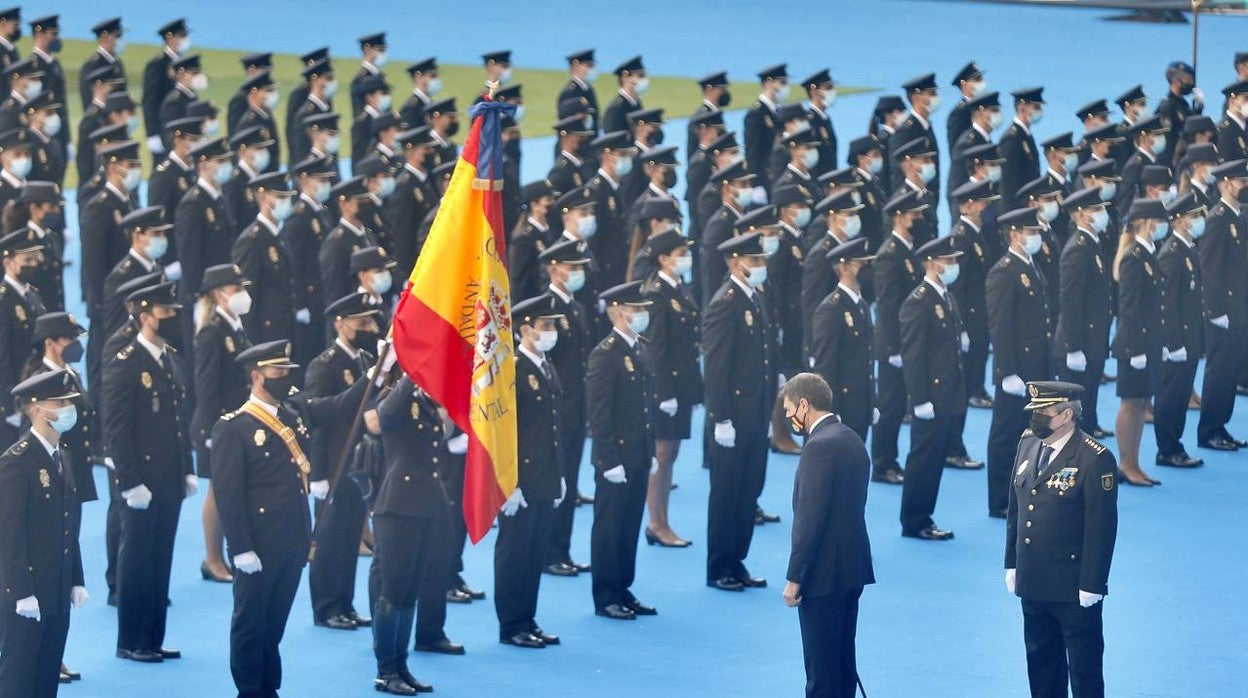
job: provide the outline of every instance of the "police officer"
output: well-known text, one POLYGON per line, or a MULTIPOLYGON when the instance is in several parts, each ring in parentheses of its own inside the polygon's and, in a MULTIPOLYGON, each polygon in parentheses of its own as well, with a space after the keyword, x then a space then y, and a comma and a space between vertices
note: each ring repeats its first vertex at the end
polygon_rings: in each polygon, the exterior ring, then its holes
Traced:
MULTIPOLYGON (((123 141, 100 149, 99 156, 106 173, 106 182, 103 189, 89 199, 80 209, 80 228, 83 232, 81 285, 90 325, 103 322, 105 301, 103 294, 103 284, 108 271, 125 256, 127 236, 122 233, 118 222, 135 207, 130 200, 130 192, 136 189, 141 176, 138 158, 138 144, 132 141, 123 141)), ((99 376, 102 343, 106 338, 94 334, 88 337, 88 376, 99 376)))
MULTIPOLYGON (((940 100, 934 74, 929 73, 912 79, 902 85, 907 99, 910 104, 909 112, 900 123, 890 140, 893 145, 903 145, 918 139, 925 139, 933 154, 933 162, 935 169, 930 180, 930 187, 934 196, 939 199, 940 190, 939 171, 939 148, 931 121, 933 113, 939 108, 940 100)), ((896 189, 902 186, 904 174, 899 167, 892 167, 890 171, 891 175, 891 189, 896 189)), ((895 165, 901 159, 895 151, 892 155, 892 161, 895 165)))
MULTIPOLYGON (((43 74, 43 92, 49 95, 62 124, 68 126, 69 122, 65 72, 59 60, 56 56, 61 50, 63 43, 60 36, 59 15, 49 15, 29 22, 31 28, 32 48, 30 59, 43 74)), ((65 156, 65 145, 68 141, 68 127, 59 131, 56 135, 61 157, 65 156)))
POLYGON ((988 447, 988 512, 993 518, 1004 518, 1008 505, 1009 471, 1018 439, 1025 426, 1026 382, 1049 379, 1052 369, 1049 356, 1051 336, 1049 302, 1045 279, 1033 259, 1041 246, 1040 227, 1036 209, 1024 208, 1007 212, 999 218, 1001 229, 1009 237, 1009 249, 988 272, 986 283, 988 326, 994 350, 994 395, 988 447))
POLYGON ((906 298, 899 311, 900 350, 905 387, 912 405, 911 444, 906 463, 901 504, 902 536, 937 541, 952 540, 953 531, 939 528, 932 519, 938 493, 942 468, 952 438, 966 411, 962 338, 964 334, 959 312, 947 287, 958 279, 958 257, 962 254, 947 235, 932 241, 919 248, 916 254, 922 260, 925 273, 923 280, 906 298))
POLYGON ((692 165, 694 155, 702 144, 705 133, 702 127, 714 124, 723 125, 723 109, 731 103, 731 97, 727 73, 722 71, 709 74, 699 79, 697 83, 701 91, 702 100, 690 116, 687 128, 687 141, 686 148, 687 158, 692 165))
POLYGON ((239 118, 236 129, 242 131, 251 128, 260 128, 260 137, 267 142, 266 147, 269 153, 267 167, 258 168, 260 172, 274 172, 279 168, 281 161, 280 137, 277 128, 275 110, 280 102, 280 96, 270 71, 265 70, 256 74, 243 83, 240 89, 246 96, 246 109, 239 118))
POLYGON ((231 252, 232 262, 239 266, 244 277, 252 282, 257 302, 250 313, 244 317, 244 324, 249 338, 258 343, 273 341, 273 337, 284 338, 293 333, 295 323, 306 325, 311 323, 310 309, 296 307, 292 269, 293 261, 290 251, 279 235, 280 227, 293 208, 291 201, 293 193, 283 173, 270 173, 253 178, 250 191, 259 205, 260 212, 235 240, 231 252))
MULTIPOLYGON (((974 114, 977 107, 973 102, 981 97, 987 96, 987 83, 981 70, 974 60, 961 68, 951 81, 951 85, 959 91, 960 101, 950 110, 946 125, 946 144, 952 154, 955 150, 955 145, 964 133, 972 127, 974 114)), ((957 173, 951 172, 951 178, 957 173)))
POLYGON ((1107 581, 1117 533, 1117 493, 1114 454, 1077 428, 1082 387, 1066 382, 1035 382, 1028 386, 1031 428, 1024 432, 1018 446, 1009 503, 1005 558, 1006 589, 1021 598, 1030 689, 1035 696, 1066 695, 1068 686, 1077 698, 1105 695, 1102 668, 1103 643, 1101 601, 1108 592, 1107 581))
POLYGON ((68 453, 60 444, 61 434, 73 427, 77 414, 73 400, 80 395, 71 376, 66 371, 50 371, 33 376, 14 387, 10 394, 30 420, 32 426, 0 456, 0 521, 6 534, 0 541, 0 574, 4 579, 4 632, 0 640, 0 690, 6 695, 51 698, 57 694, 62 656, 69 626, 70 607, 79 608, 89 600, 84 581, 78 536, 79 506, 74 470, 66 460, 68 453))
POLYGON ((836 287, 839 275, 837 265, 828 256, 832 249, 856 239, 862 239, 870 246, 870 241, 860 237, 861 233, 863 205, 855 202, 853 191, 846 190, 824 198, 814 207, 815 218, 810 227, 810 235, 818 234, 817 241, 805 252, 801 275, 801 306, 802 334, 804 345, 803 358, 808 359, 814 355, 812 326, 815 310, 836 287))
POLYGON ((327 306, 351 291, 353 278, 349 270, 351 254, 361 249, 379 245, 378 238, 361 216, 361 210, 370 196, 363 177, 356 176, 331 188, 330 197, 339 211, 339 218, 336 225, 325 237, 318 254, 318 263, 321 275, 321 290, 327 306))
POLYGON ((691 148, 688 153, 688 161, 685 178, 686 186, 684 197, 690 213, 689 228, 692 237, 700 238, 703 226, 698 204, 701 195, 716 167, 712 146, 726 131, 722 111, 705 111, 690 118, 690 132, 693 139, 691 148))
POLYGON ((1009 211, 1018 208, 1020 204, 1018 193, 1022 186, 1040 176, 1038 151, 1032 131, 1033 126, 1040 121, 1044 113, 1043 87, 1033 87, 1013 91, 1015 115, 1013 122, 1000 139, 999 146, 1000 153, 1004 160, 1000 184, 1001 211, 1009 211))
MULTIPOLYGON (((30 284, 29 279, 37 269, 38 259, 44 248, 40 241, 28 239, 27 230, 19 230, 0 238, 0 249, 5 277, 0 286, 0 357, 0 391, 9 390, 20 381, 23 365, 30 352, 36 320, 45 310, 39 291, 30 284)), ((14 410, 8 400, 0 400, 0 412, 4 417, 4 423, 0 425, 0 441, 11 444, 17 438, 22 416, 14 410)))
POLYGON ((591 178, 583 190, 586 196, 595 203, 596 232, 589 242, 600 268, 602 285, 608 288, 623 282, 626 274, 628 243, 625 226, 626 207, 631 203, 623 198, 625 194, 621 187, 622 179, 632 171, 637 153, 626 130, 607 133, 590 143, 598 154, 600 164, 596 174, 591 178))
POLYGON ((605 109, 600 126, 604 134, 628 130, 629 126, 627 119, 629 113, 645 109, 640 97, 650 85, 641 56, 634 56, 617 66, 613 72, 616 76, 620 87, 616 96, 605 109))
MULTIPOLYGON (((762 90, 754 104, 747 110, 743 126, 743 141, 748 172, 755 177, 755 187, 756 203, 766 203, 766 193, 773 177, 780 174, 770 171, 770 155, 782 128, 778 110, 780 104, 787 100, 791 87, 788 82, 787 64, 782 63, 764 69, 756 73, 762 90)), ((703 289, 707 293, 713 293, 720 285, 719 279, 715 279, 709 289, 703 289)))
MULTIPOLYGON (((952 210, 956 215, 959 211, 959 203, 953 196, 953 191, 970 179, 972 168, 968 166, 967 151, 978 146, 992 143, 992 135, 1003 120, 998 92, 987 93, 964 102, 955 108, 955 114, 959 109, 964 110, 967 127, 950 143, 951 161, 947 190, 952 210)), ((949 118, 951 127, 955 117, 952 113, 949 118)))
POLYGON ((206 89, 208 82, 202 68, 201 56, 197 54, 179 56, 170 63, 170 70, 173 77, 173 85, 160 105, 160 125, 162 137, 162 154, 170 149, 170 141, 165 133, 167 124, 177 119, 185 118, 188 104, 199 98, 199 94, 206 89))
MULTIPOLYGON (((1044 155, 1046 169, 1041 176, 1047 180, 1050 187, 1060 192, 1064 198, 1077 189, 1078 146, 1073 142, 1073 134, 1069 131, 1047 139, 1041 143, 1044 155)), ((1058 214, 1048 222, 1055 244, 1054 257, 1064 248, 1070 234, 1070 220, 1058 204, 1058 214)), ((1057 278, 1051 278, 1049 283, 1056 285, 1057 278)))
POLYGON ((434 102, 426 111, 426 123, 430 128, 434 143, 427 165, 431 171, 448 164, 453 165, 458 159, 458 146, 451 140, 459 131, 458 113, 455 98, 451 97, 434 102))
MULTIPOLYGON (((78 124, 75 141, 78 150, 75 156, 75 166, 80 181, 89 178, 95 167, 95 151, 89 137, 92 132, 105 124, 107 120, 106 109, 109 96, 124 84, 124 79, 118 74, 116 66, 108 65, 82 73, 82 79, 89 98, 78 124)), ((116 91, 117 96, 127 95, 122 91, 116 91)), ((133 111, 133 102, 129 108, 133 111)))
POLYGON ((817 142, 816 148, 819 153, 818 161, 812 169, 813 174, 817 177, 836 168, 838 145, 837 137, 832 119, 829 113, 837 97, 836 83, 827 69, 822 69, 804 79, 802 84, 809 98, 807 113, 811 131, 817 142))
MULTIPOLYGON (((13 7, 0 11, 0 71, 4 71, 12 64, 20 60, 20 54, 14 44, 22 36, 21 25, 21 12, 20 7, 13 7)), ((0 94, 8 94, 10 87, 7 72, 0 72, 0 94)))
POLYGON ((62 216, 63 199, 58 186, 49 182, 28 181, 23 187, 10 214, 5 221, 8 230, 14 233, 24 228, 28 240, 41 242, 45 246, 38 266, 30 272, 29 282, 38 289, 47 311, 59 311, 65 308, 63 275, 64 263, 64 222, 62 216))
MULTIPOLYGON (((832 410, 842 422, 864 440, 869 426, 878 419, 879 411, 875 408, 874 363, 872 352, 872 319, 869 306, 862 295, 858 277, 873 259, 868 241, 862 237, 835 246, 824 254, 824 263, 835 270, 838 285, 815 307, 810 341, 812 369, 826 380, 831 390, 832 410)), ((874 473, 887 482, 889 471, 881 470, 874 473)))
POLYGON ((1170 89, 1157 105, 1154 111, 1169 127, 1165 146, 1159 162, 1172 167, 1177 161, 1176 155, 1186 121, 1190 116, 1202 114, 1204 105, 1203 92, 1195 86, 1195 68, 1182 61, 1177 61, 1169 64, 1166 69, 1165 77, 1170 89), (1187 103, 1190 96, 1193 103, 1187 103))
POLYGON ((270 163, 269 140, 263 136, 259 126, 241 130, 231 135, 229 145, 236 155, 237 166, 230 180, 224 185, 222 190, 232 219, 237 226, 245 226, 256 217, 258 208, 254 192, 251 188, 251 181, 268 171, 270 163))
POLYGON ((715 189, 718 194, 719 207, 709 216, 701 236, 701 266, 700 270, 703 308, 709 307, 709 301, 722 285, 727 275, 727 265, 724 255, 718 250, 718 246, 733 237, 737 226, 752 202, 755 189, 756 176, 748 171, 745 161, 737 161, 714 172, 707 187, 715 189))
MULTIPOLYGON (((187 154, 195 173, 195 178, 190 187, 176 204, 173 234, 176 244, 178 261, 182 267, 179 287, 180 301, 186 306, 192 305, 199 291, 205 268, 230 262, 230 246, 240 227, 233 219, 222 190, 232 173, 231 154, 222 139, 214 138, 196 143, 187 154)), ((193 335, 191 318, 183 318, 184 336, 189 339, 193 335)))
MULTIPOLYGON (((153 171, 149 180, 147 202, 153 206, 160 206, 164 208, 171 223, 176 220, 176 210, 180 201, 195 182, 197 174, 190 152, 194 144, 202 138, 203 119, 194 117, 175 119, 166 125, 166 135, 170 143, 168 155, 153 171)), ((177 258, 175 245, 173 259, 177 258)))
MULTIPOLYGON (((573 115, 564 118, 555 123, 553 127, 556 134, 556 147, 558 151, 553 165, 546 177, 555 191, 567 193, 582 186, 594 175, 593 160, 589 156, 587 145, 595 133, 588 125, 590 117, 586 115, 573 115)), ((552 224, 558 220, 558 216, 552 216, 552 224)))
POLYGON ((249 108, 248 90, 247 86, 251 79, 260 73, 272 70, 272 52, 258 52, 243 55, 240 59, 244 72, 244 83, 231 96, 227 105, 227 133, 235 133, 239 120, 249 108))
POLYGON ((183 17, 169 22, 159 28, 158 33, 163 42, 162 50, 145 65, 143 82, 142 101, 145 131, 148 135, 146 142, 155 162, 166 150, 160 135, 163 131, 163 122, 161 116, 161 107, 166 97, 174 87, 172 63, 186 53, 190 46, 189 29, 183 17))
MULTIPOLYGON (((401 279, 409 277, 425 241, 419 238, 420 225, 436 203, 437 194, 429 171, 426 167, 428 154, 434 142, 427 125, 400 132, 396 138, 401 148, 401 163, 396 180, 394 193, 387 198, 385 206, 386 216, 391 225, 392 252, 399 265, 397 273, 401 279)), ((545 224, 544 213, 541 222, 545 224)))
POLYGON ((910 234, 916 246, 921 246, 937 236, 937 216, 936 207, 939 199, 934 183, 938 174, 936 163, 937 153, 933 142, 924 138, 920 138, 895 145, 891 153, 894 159, 893 171, 895 176, 901 176, 901 181, 894 195, 904 191, 913 191, 924 207, 909 229, 910 234))
POLYGON ((1248 117, 1248 106, 1248 79, 1241 79, 1221 89, 1226 98, 1225 117, 1218 124, 1217 147, 1222 157, 1229 161, 1248 157, 1248 126, 1244 125, 1248 117))
POLYGON ((135 339, 118 353, 103 374, 104 436, 126 506, 122 513, 121 539, 117 573, 118 617, 117 657, 150 664, 182 656, 179 651, 164 647, 170 575, 177 525, 183 499, 196 493, 199 483, 192 470, 190 430, 186 418, 186 389, 173 360, 174 351, 160 335, 161 321, 171 319, 181 306, 177 303, 171 281, 134 292, 126 299, 132 304, 141 329, 135 339))
MULTIPOLYGON (((165 256, 169 241, 168 234, 172 226, 165 221, 163 207, 147 207, 132 212, 123 217, 118 225, 131 244, 128 252, 113 268, 105 279, 103 288, 105 300, 104 312, 97 327, 105 336, 112 335, 126 320, 128 315, 125 305, 126 297, 119 294, 118 288, 137 277, 157 271, 166 271, 159 261, 165 256)), ((177 346, 186 346, 181 336, 168 338, 177 346)))
POLYGON ((360 69, 350 82, 351 115, 356 116, 363 111, 366 103, 366 95, 373 91, 382 90, 387 94, 391 93, 385 76, 381 69, 387 62, 387 44, 385 32, 360 36, 357 40, 361 48, 362 60, 360 69))
POLYGON ((772 338, 771 321, 761 289, 768 276, 762 232, 745 232, 720 244, 718 252, 727 260, 728 278, 721 283, 704 312, 702 335, 706 381, 706 426, 713 431, 713 442, 708 458, 712 478, 708 509, 708 551, 706 576, 707 586, 727 591, 741 591, 746 587, 765 587, 766 579, 751 576, 744 564, 753 535, 756 501, 764 486, 768 448, 769 407, 773 401, 772 338))
POLYGON ((433 97, 441 93, 443 86, 436 57, 429 57, 411 64, 405 69, 412 81, 411 95, 399 109, 400 120, 410 128, 414 128, 425 125, 424 113, 433 102, 433 97))
POLYGON ((957 202, 960 216, 950 233, 962 255, 960 259, 960 282, 952 287, 952 292, 962 316, 970 344, 965 359, 968 391, 967 400, 968 406, 980 409, 992 409, 993 402, 984 389, 984 383, 989 343, 988 303, 985 290, 985 283, 993 260, 984 228, 985 213, 1000 198, 987 180, 969 181, 950 191, 951 198, 957 202))
POLYGON ((656 615, 656 609, 640 602, 630 589, 635 579, 636 549, 645 501, 648 475, 655 462, 654 420, 654 387, 651 361, 639 337, 648 327, 650 301, 641 296, 642 281, 615 286, 602 293, 613 329, 590 353, 586 379, 589 433, 593 440, 592 462, 595 470, 594 526, 591 533, 592 591, 596 615, 618 620, 633 620, 640 615, 656 615))
POLYGON ((329 173, 331 185, 340 182, 339 165, 340 139, 338 114, 334 112, 326 112, 307 117, 300 124, 300 130, 307 136, 307 156, 321 159, 321 168, 329 173))
POLYGON ((509 271, 513 295, 517 298, 531 298, 541 293, 546 280, 538 258, 555 240, 555 233, 548 224, 548 216, 558 195, 547 180, 543 179, 525 184, 521 194, 522 204, 528 215, 513 231, 507 250, 509 271))
POLYGON ((1158 450, 1155 462, 1159 465, 1179 467, 1196 467, 1204 462, 1188 455, 1181 442, 1197 366, 1204 353, 1205 339, 1205 319, 1202 294, 1203 284, 1196 243, 1204 234, 1206 208, 1190 192, 1180 197, 1169 207, 1171 236, 1160 245, 1158 261, 1163 278, 1161 316, 1164 347, 1168 349, 1168 355, 1163 355, 1160 386, 1154 399, 1154 429, 1158 450))
POLYGON ((284 125, 291 162, 298 162, 308 155, 308 140, 303 121, 311 115, 333 112, 332 98, 337 92, 339 83, 335 80, 328 47, 321 47, 300 56, 301 75, 304 81, 292 89, 287 100, 286 119, 284 125))
MULTIPOLYGON (((332 188, 332 175, 325 167, 325 158, 311 155, 303 160, 291 166, 288 171, 299 195, 295 202, 291 215, 282 226, 280 235, 291 255, 294 271, 295 307, 308 308, 310 317, 321 318, 325 303, 320 283, 319 254, 325 236, 332 227, 328 203, 332 188)), ((321 323, 310 323, 306 325, 296 324, 293 340, 293 358, 303 366, 317 355, 326 345, 325 331, 321 323)))

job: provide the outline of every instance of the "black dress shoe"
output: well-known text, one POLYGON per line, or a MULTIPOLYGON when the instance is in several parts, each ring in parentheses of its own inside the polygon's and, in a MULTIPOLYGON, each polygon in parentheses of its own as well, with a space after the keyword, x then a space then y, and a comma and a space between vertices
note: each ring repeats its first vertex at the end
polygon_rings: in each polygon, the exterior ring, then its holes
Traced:
POLYGON ((1129 479, 1123 471, 1118 470, 1117 475, 1118 482, 1128 485, 1138 487, 1151 487, 1160 483, 1151 479, 1146 476, 1144 482, 1139 482, 1129 479))
POLYGON ((1113 437, 1116 433, 1098 426, 1087 433, 1095 439, 1104 439, 1113 437))
POLYGON ((944 541, 953 539, 955 534, 951 531, 941 529, 934 524, 932 524, 916 532, 908 533, 903 531, 903 537, 917 538, 923 540, 940 541, 944 541))
POLYGON ((580 573, 590 573, 592 568, 590 563, 579 563, 572 561, 569 563, 580 573))
POLYGON ((315 626, 338 630, 347 630, 354 631, 358 627, 352 619, 345 615, 336 615, 325 619, 315 621, 315 626))
POLYGON ((467 652, 462 644, 455 643, 446 638, 444 638, 434 643, 427 643, 417 642, 414 649, 419 652, 443 654, 448 655, 463 655, 467 652))
POLYGON ((575 504, 576 506, 589 505, 594 505, 594 497, 581 493, 576 494, 575 504))
POLYGON ((1157 465, 1185 468, 1193 468, 1202 466, 1204 463, 1203 459, 1194 458, 1187 454, 1188 453, 1180 453, 1164 457, 1158 454, 1155 461, 1157 465))
POLYGON ((904 481, 904 474, 897 468, 889 468, 881 472, 876 472, 872 474, 871 479, 874 482, 896 485, 901 485, 904 481))
POLYGON ((541 649, 545 648, 546 644, 543 640, 531 633, 525 632, 521 632, 506 638, 500 638, 500 643, 523 648, 536 649, 541 649))
POLYGON ((706 586, 725 591, 739 592, 744 591, 744 585, 737 579, 730 577, 723 577, 712 581, 708 581, 706 586))
POLYGON ((143 663, 162 663, 164 659, 159 652, 147 650, 130 650, 118 648, 116 651, 116 657, 143 663))
POLYGON ((399 675, 396 673, 377 677, 374 681, 374 687, 377 692, 398 695, 416 695, 418 692, 416 688, 410 685, 399 675))
POLYGON ((755 513, 756 525, 760 525, 764 523, 777 523, 781 520, 779 515, 769 514, 760 508, 756 508, 755 513))
POLYGON ((351 620, 359 627, 372 627, 372 618, 360 616, 354 609, 345 616, 351 620))
POLYGON ((739 577, 738 580, 741 585, 746 588, 767 588, 767 583, 766 578, 747 576, 739 577))
POLYGON ((473 589, 464 582, 461 581, 455 588, 455 590, 470 597, 471 600, 484 600, 486 597, 486 592, 479 590, 473 589))
POLYGON ((612 604, 595 610, 596 615, 606 617, 617 620, 636 620, 636 614, 630 609, 619 604, 612 604))
POLYGON ((471 596, 457 589, 449 589, 446 593, 446 600, 448 603, 467 604, 471 603, 473 599, 471 596))
POLYGON ((400 665, 397 672, 404 682, 415 689, 419 693, 428 693, 433 692, 433 686, 422 682, 412 675, 406 666, 400 665))
POLYGON ((541 640, 545 644, 549 646, 552 645, 561 645, 561 639, 556 635, 546 633, 540 628, 536 628, 530 633, 534 636, 541 640))
POLYGON ((72 681, 76 681, 81 680, 82 677, 80 673, 71 670, 62 662, 60 669, 60 674, 67 677, 72 681))
POLYGON ((986 396, 973 395, 969 398, 967 403, 969 407, 977 409, 993 409, 993 401, 986 396))
POLYGON ((67 684, 72 683, 74 679, 73 679, 67 674, 63 672, 59 672, 58 682, 61 684, 67 684))
POLYGON ((1239 447, 1232 441, 1221 437, 1215 437, 1203 443, 1198 443, 1198 447, 1221 451, 1230 452, 1238 451, 1239 447))
POLYGON ((177 649, 161 647, 157 651, 164 660, 179 659, 182 657, 182 653, 177 649))
POLYGON ((945 460, 945 467, 967 470, 976 470, 984 468, 984 462, 973 459, 968 456, 948 456, 945 460))
POLYGON ((1237 439, 1229 435, 1225 438, 1237 447, 1241 449, 1248 448, 1248 441, 1237 439))
POLYGON ((648 606, 634 599, 625 606, 637 616, 657 616, 657 611, 654 607, 648 606))
POLYGON ((575 577, 579 575, 579 570, 569 562, 559 562, 550 564, 544 567, 543 572, 550 575, 569 577, 575 577))

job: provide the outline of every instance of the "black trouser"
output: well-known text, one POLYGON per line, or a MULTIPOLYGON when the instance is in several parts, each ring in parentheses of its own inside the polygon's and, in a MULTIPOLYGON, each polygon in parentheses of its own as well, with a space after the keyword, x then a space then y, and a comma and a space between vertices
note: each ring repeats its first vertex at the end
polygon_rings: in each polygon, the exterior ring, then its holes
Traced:
POLYGON ((965 412, 954 418, 951 428, 951 434, 946 455, 950 457, 956 457, 969 458, 969 454, 964 442, 963 436, 966 419, 965 412))
POLYGON ((350 478, 342 477, 334 490, 332 503, 326 502, 319 507, 319 524, 316 530, 316 552, 309 565, 309 588, 314 620, 319 623, 339 615, 349 615, 355 611, 353 604, 361 535, 367 515, 367 508, 359 488, 350 478))
POLYGON ((51 613, 42 608, 40 621, 17 615, 11 608, 6 611, 2 622, 4 630, 0 640, 0 696, 28 698, 54 698, 58 693, 60 669, 70 621, 69 613, 51 613))
POLYGON ((563 450, 563 475, 567 488, 567 492, 563 502, 555 510, 551 530, 550 541, 545 560, 547 564, 552 564, 571 561, 570 547, 579 482, 579 475, 585 442, 585 418, 583 410, 573 406, 560 410, 560 444, 563 450))
POLYGON ((297 546, 283 550, 257 551, 264 569, 251 575, 236 570, 233 585, 234 602, 230 633, 230 664, 232 676, 240 698, 267 698, 275 695, 281 685, 282 669, 279 647, 299 584, 307 552, 297 546))
POLYGON ((1200 358, 1190 357, 1184 362, 1163 362, 1161 366, 1161 388, 1154 398, 1154 430, 1159 456, 1166 457, 1187 453, 1181 441, 1186 424, 1188 407, 1200 358))
POLYGON ((938 412, 934 418, 928 420, 912 418, 910 428, 910 449, 906 459, 900 518, 903 534, 914 534, 934 523, 932 518, 938 494, 944 463, 957 415, 942 415, 938 412))
MULTIPOLYGON (((456 506, 451 508, 449 523, 451 528, 449 533, 450 547, 448 554, 450 558, 447 582, 448 590, 465 583, 461 575, 464 568, 463 555, 467 539, 467 529, 463 514, 462 506, 456 506)), ((452 460, 452 467, 447 469, 445 483, 447 490, 456 501, 462 501, 466 462, 466 455, 451 454, 446 457, 452 460)))
POLYGON ((1082 407, 1082 414, 1078 424, 1079 428, 1086 433, 1090 433, 1100 427, 1099 419, 1097 413, 1099 401, 1099 391, 1104 373, 1106 361, 1106 357, 1094 357, 1086 354, 1086 369, 1081 372, 1073 371, 1066 367, 1065 358, 1060 352, 1057 361, 1058 365, 1056 374, 1060 380, 1081 385, 1084 389, 1080 399, 1082 407))
POLYGON ((981 329, 977 328, 973 331, 968 330, 969 342, 969 349, 963 356, 966 375, 966 390, 967 398, 985 393, 986 367, 989 355, 989 334, 986 326, 981 329))
MULTIPOLYGON (((87 344, 85 350, 85 354, 88 384, 90 388, 88 395, 92 409, 96 415, 103 415, 101 410, 103 390, 102 355, 104 346, 107 342, 109 332, 105 331, 104 326, 103 310, 96 313, 88 312, 88 326, 98 328, 88 333, 87 344)), ((193 314, 188 311, 187 315, 193 314)))
POLYGON ((1028 674, 1032 698, 1100 698, 1105 695, 1103 672, 1102 604, 1098 603, 1086 609, 1075 603, 1042 602, 1023 599, 1021 603, 1024 617, 1024 634, 1027 657, 1028 674), (1071 693, 1066 692, 1068 682, 1071 693))
MULTIPOLYGON (((902 369, 894 367, 885 360, 878 363, 878 381, 877 404, 881 416, 871 432, 871 453, 874 472, 879 473, 891 468, 899 466, 898 453, 898 436, 905 413, 907 396, 902 369)), ((942 461, 946 454, 941 453, 942 461)))
POLYGON ((158 651, 162 647, 165 637, 172 558, 182 500, 153 500, 145 510, 139 510, 123 505, 121 542, 118 558, 117 580, 118 596, 118 636, 117 645, 118 649, 158 651))
POLYGON ((859 602, 863 587, 857 587, 850 590, 814 597, 804 596, 798 608, 807 681, 805 695, 809 698, 854 698, 857 680, 855 639, 859 602))
POLYGON ((707 582, 713 582, 724 577, 743 578, 748 574, 743 563, 749 552, 755 527, 755 506, 764 482, 769 445, 766 431, 758 432, 737 431, 734 448, 726 448, 712 442, 711 451, 707 546, 707 582))
POLYGON ((626 464, 626 482, 617 484, 607 482, 600 472, 595 472, 595 485, 594 518, 591 533, 592 594, 596 609, 602 609, 612 604, 628 604, 636 599, 629 590, 635 578, 636 554, 648 486, 649 461, 626 464))
POLYGON ((542 568, 545 562, 545 551, 540 542, 549 540, 554 511, 553 500, 529 501, 528 507, 521 507, 514 516, 500 516, 494 555, 495 582, 494 601, 499 624, 499 638, 508 638, 520 632, 531 632, 538 627, 535 621, 542 568))
POLYGON ((1009 394, 998 386, 994 391, 992 417, 988 441, 987 470, 988 498, 988 510, 990 514, 1006 512, 1008 506, 1008 497, 1020 436, 1029 423, 1029 413, 1024 410, 1029 398, 1009 394))
POLYGON ((1230 421, 1234 407, 1236 383, 1244 364, 1248 359, 1248 329, 1232 325, 1226 330, 1210 325, 1207 331, 1207 355, 1201 397, 1201 407, 1198 428, 1198 443, 1202 444, 1219 437, 1226 438, 1230 436, 1225 425, 1230 421))
MULTIPOLYGON (((421 594, 422 572, 431 551, 445 544, 434 539, 439 527, 435 518, 418 518, 383 514, 373 517, 375 543, 374 554, 370 572, 370 595, 376 597, 372 607, 374 648, 379 674, 393 673, 406 666, 408 638, 412 636, 417 598, 421 594)), ((445 604, 445 589, 440 594, 445 604)))
POLYGON ((447 602, 446 595, 455 546, 452 536, 455 529, 453 517, 462 517, 461 508, 440 508, 430 522, 431 531, 428 553, 423 556, 420 572, 415 637, 416 644, 435 644, 447 638, 444 630, 447 602))
POLYGON ((107 471, 109 487, 109 503, 106 515, 106 552, 107 564, 105 574, 105 578, 110 596, 117 593, 117 576, 118 558, 121 544, 122 516, 124 510, 128 508, 119 490, 119 482, 114 472, 110 467, 107 471))

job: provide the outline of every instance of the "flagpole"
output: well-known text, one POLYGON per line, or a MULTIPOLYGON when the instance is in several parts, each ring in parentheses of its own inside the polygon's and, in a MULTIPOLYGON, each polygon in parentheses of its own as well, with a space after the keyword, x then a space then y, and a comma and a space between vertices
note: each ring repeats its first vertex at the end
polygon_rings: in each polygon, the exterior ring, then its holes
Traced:
POLYGON ((1200 5, 1203 0, 1191 0, 1193 19, 1192 28, 1193 26, 1192 39, 1192 62, 1193 72, 1196 73, 1198 58, 1198 28, 1200 11, 1199 10, 1200 5))

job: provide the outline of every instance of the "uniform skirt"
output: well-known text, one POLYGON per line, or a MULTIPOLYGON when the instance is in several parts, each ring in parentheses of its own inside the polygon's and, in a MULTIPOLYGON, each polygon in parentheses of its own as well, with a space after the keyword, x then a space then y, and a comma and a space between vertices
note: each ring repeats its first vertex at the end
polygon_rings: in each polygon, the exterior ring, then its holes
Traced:
POLYGON ((211 449, 204 443, 195 444, 195 468, 197 476, 201 478, 207 479, 211 478, 211 449))
POLYGON ((1118 358, 1117 365, 1117 372, 1116 393, 1119 398, 1126 399, 1151 399, 1158 391, 1161 377, 1160 356, 1149 356, 1145 369, 1136 369, 1132 367, 1128 358, 1118 358))
POLYGON ((685 440, 691 437, 691 422, 692 404, 688 404, 684 401, 678 401, 678 408, 674 416, 669 416, 661 410, 657 411, 657 416, 655 426, 655 440, 685 440))

